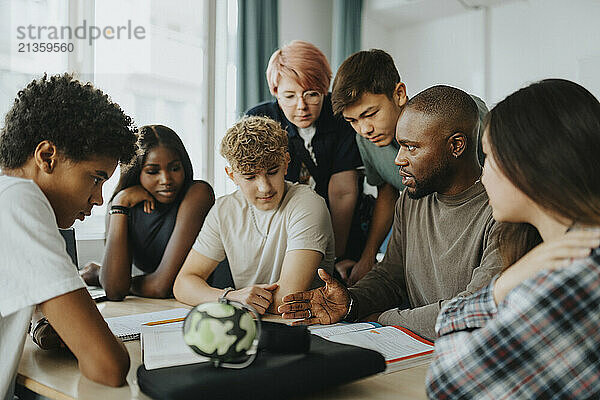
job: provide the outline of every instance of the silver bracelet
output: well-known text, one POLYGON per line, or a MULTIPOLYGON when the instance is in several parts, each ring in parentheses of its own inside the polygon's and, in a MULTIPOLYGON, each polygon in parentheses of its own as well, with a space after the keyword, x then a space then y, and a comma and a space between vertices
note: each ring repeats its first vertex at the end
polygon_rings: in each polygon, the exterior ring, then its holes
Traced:
POLYGON ((128 216, 130 215, 130 208, 125 206, 116 205, 112 205, 109 211, 109 215, 118 214, 122 214, 128 216))
POLYGON ((236 290, 232 287, 226 287, 223 292, 219 298, 219 300, 224 300, 226 299, 226 295, 230 292, 236 290))
POLYGON ((342 320, 346 320, 350 314, 351 313, 354 302, 354 301, 351 295, 349 295, 350 299, 350 304, 349 302, 348 310, 344 317, 343 316, 342 320))
POLYGON ((31 324, 30 327, 30 334, 32 338, 34 341, 35 343, 34 335, 35 333, 38 329, 41 326, 49 323, 46 317, 44 316, 35 322, 35 324, 31 324))

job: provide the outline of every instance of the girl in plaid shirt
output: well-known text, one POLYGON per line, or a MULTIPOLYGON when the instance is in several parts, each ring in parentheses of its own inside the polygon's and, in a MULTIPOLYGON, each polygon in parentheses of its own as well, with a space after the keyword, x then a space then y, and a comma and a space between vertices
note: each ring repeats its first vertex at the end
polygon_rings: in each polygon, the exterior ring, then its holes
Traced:
POLYGON ((600 103, 588 90, 572 82, 558 79, 549 79, 535 83, 512 94, 492 109, 486 121, 483 147, 486 157, 482 179, 496 220, 505 222, 498 236, 503 262, 507 267, 490 284, 471 296, 452 300, 442 309, 436 324, 437 336, 434 358, 427 375, 428 397, 437 399, 458 398, 497 399, 600 398, 600 204, 600 103))

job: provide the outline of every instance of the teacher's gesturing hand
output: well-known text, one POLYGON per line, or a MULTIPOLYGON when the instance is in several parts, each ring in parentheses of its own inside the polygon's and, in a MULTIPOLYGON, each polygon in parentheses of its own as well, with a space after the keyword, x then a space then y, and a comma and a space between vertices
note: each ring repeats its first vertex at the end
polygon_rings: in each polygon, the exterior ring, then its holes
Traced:
POLYGON ((330 324, 338 322, 347 314, 350 301, 350 295, 347 289, 339 282, 328 274, 323 269, 319 269, 318 273, 321 279, 325 282, 325 286, 308 291, 297 292, 288 295, 283 298, 284 305, 279 306, 278 311, 286 319, 295 319, 302 318, 302 320, 293 322, 294 325, 299 324, 309 325, 318 324, 330 324))

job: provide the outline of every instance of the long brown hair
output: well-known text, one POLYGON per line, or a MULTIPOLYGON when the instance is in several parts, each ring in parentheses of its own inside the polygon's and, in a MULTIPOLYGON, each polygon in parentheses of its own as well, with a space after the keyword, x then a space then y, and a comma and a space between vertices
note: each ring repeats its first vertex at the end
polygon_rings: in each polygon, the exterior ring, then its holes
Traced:
MULTIPOLYGON (((486 123, 491 151, 504 175, 510 178, 513 184, 537 204, 555 215, 585 224, 600 225, 600 103, 590 92, 578 84, 562 79, 546 79, 532 84, 510 95, 494 107, 487 116, 486 123)), ((499 232, 500 250, 505 267, 511 265, 542 240, 538 232, 531 224, 504 223, 499 232)))

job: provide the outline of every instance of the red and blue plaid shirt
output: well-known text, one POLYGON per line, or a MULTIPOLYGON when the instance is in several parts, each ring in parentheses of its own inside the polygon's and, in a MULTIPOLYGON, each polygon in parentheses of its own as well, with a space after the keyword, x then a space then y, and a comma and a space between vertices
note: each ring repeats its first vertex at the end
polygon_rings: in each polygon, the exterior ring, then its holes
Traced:
POLYGON ((439 337, 435 343, 434 359, 428 371, 426 382, 428 396, 433 399, 548 399, 553 398, 600 399, 600 249, 595 249, 591 256, 577 261, 565 269, 541 272, 513 289, 497 307, 494 301, 492 291, 496 278, 487 286, 468 297, 455 299, 448 303, 438 316, 436 330, 439 337))

